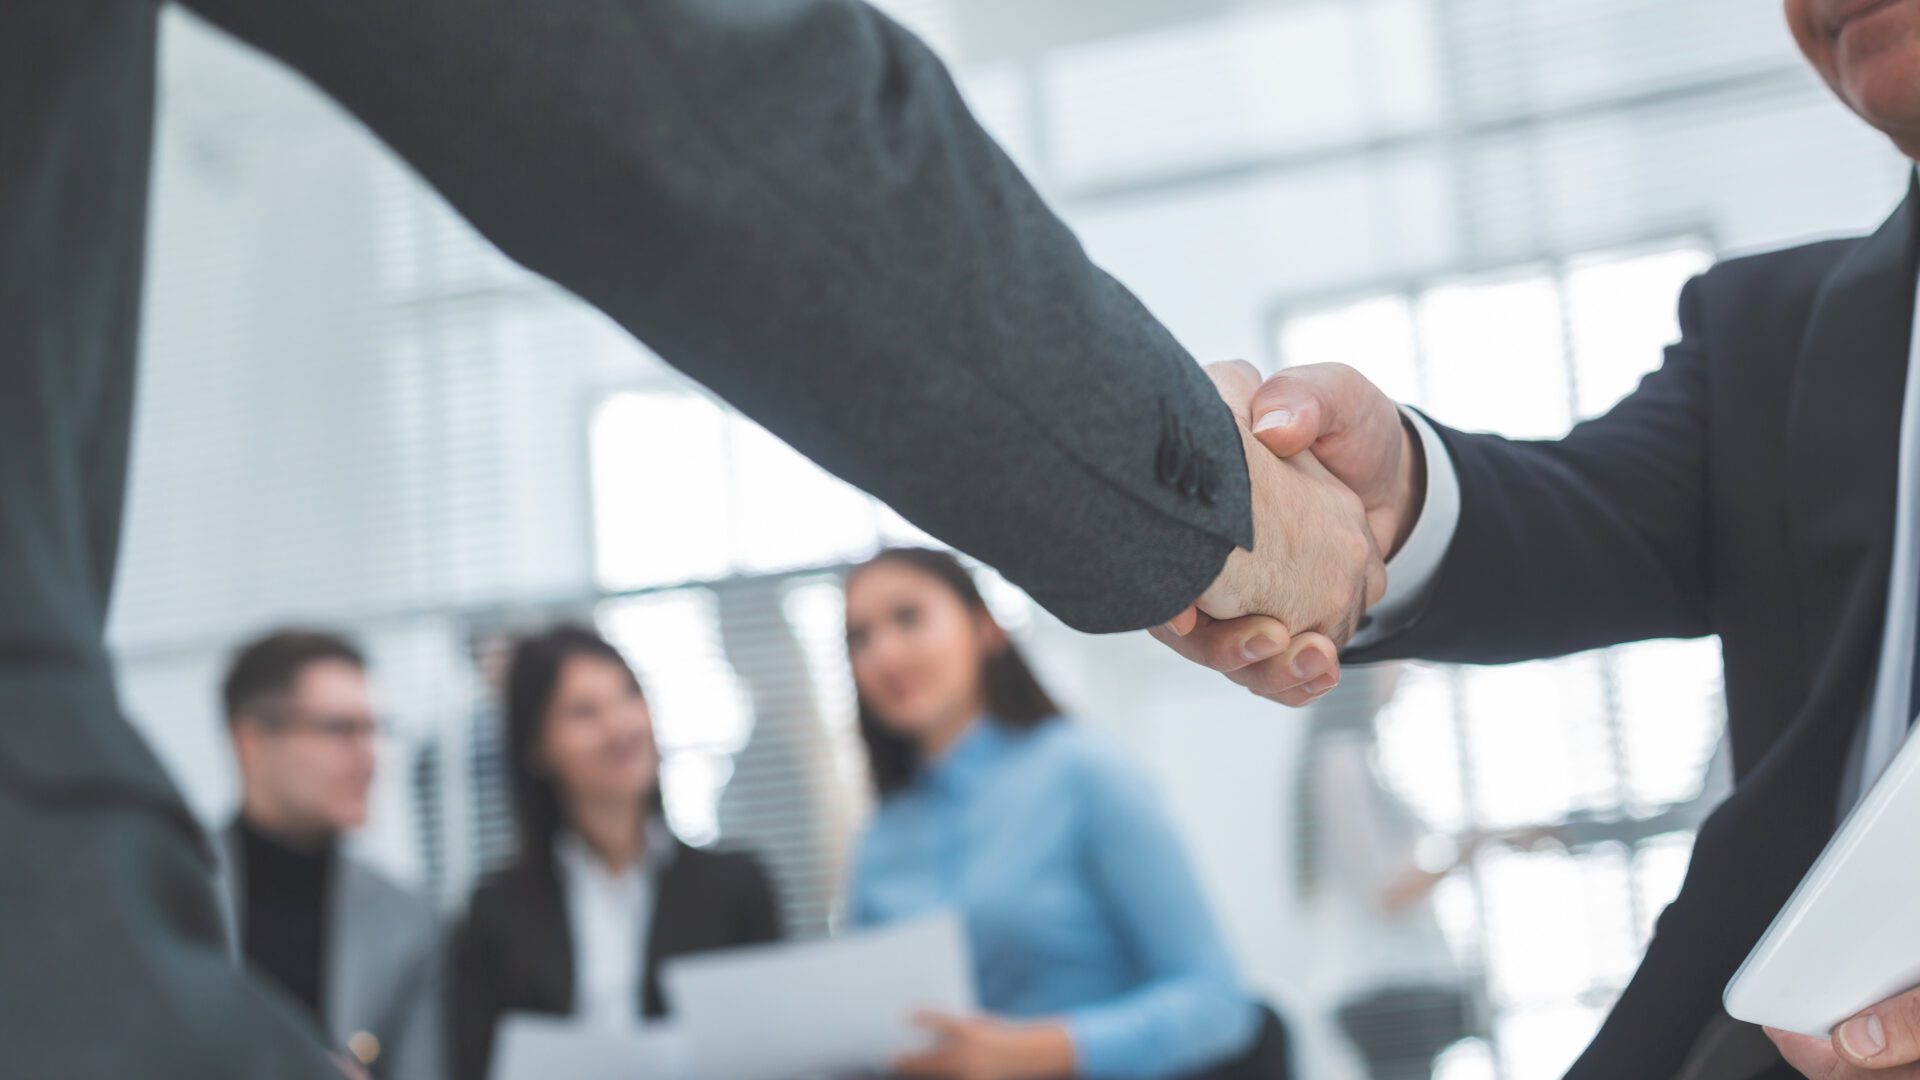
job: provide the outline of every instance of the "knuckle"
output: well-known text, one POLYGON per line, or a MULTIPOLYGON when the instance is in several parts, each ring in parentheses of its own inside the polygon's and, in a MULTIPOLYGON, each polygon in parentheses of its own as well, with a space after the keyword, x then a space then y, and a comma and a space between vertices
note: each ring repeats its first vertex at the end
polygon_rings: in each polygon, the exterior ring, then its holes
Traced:
POLYGON ((1281 664, 1270 661, 1255 666, 1249 675, 1249 686, 1257 693, 1270 696, 1286 693, 1298 687, 1298 680, 1285 670, 1281 664))
POLYGON ((1305 704, 1305 696, 1296 688, 1284 691, 1259 695, 1284 706, 1291 708, 1297 708, 1305 704))
POLYGON ((1363 537, 1367 535, 1366 507, 1359 495, 1349 488, 1341 487, 1338 492, 1341 508, 1363 537))
POLYGON ((1206 666, 1224 673, 1236 672, 1246 666, 1246 661, 1241 651, 1241 646, 1236 636, 1227 634, 1218 634, 1213 637, 1206 649, 1206 666))
POLYGON ((1359 528, 1348 532, 1344 538, 1349 565, 1356 565, 1366 569, 1374 562, 1374 553, 1373 544, 1364 529, 1364 520, 1359 528))
POLYGON ((1888 1047, 1896 1053, 1898 1061, 1902 1064, 1920 1064, 1920 991, 1915 991, 1896 1001, 1883 1015, 1888 1047))

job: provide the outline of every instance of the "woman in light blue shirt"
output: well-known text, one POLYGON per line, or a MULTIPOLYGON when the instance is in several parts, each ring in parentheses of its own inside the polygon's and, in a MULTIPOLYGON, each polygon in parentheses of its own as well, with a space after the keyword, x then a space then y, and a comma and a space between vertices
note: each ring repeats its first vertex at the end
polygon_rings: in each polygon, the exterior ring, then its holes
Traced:
POLYGON ((1137 770, 1064 720, 991 615, 966 571, 949 554, 894 548, 854 570, 847 582, 847 641, 879 805, 857 851, 849 914, 856 925, 878 925, 947 908, 959 910, 967 926, 983 1017, 921 1017, 938 1036, 936 1048, 897 1063, 903 1076, 1004 1080, 1072 1076, 1112 1080, 1200 1076, 1246 1049, 1259 1024, 1256 1007, 1244 992, 1172 827, 1137 770))

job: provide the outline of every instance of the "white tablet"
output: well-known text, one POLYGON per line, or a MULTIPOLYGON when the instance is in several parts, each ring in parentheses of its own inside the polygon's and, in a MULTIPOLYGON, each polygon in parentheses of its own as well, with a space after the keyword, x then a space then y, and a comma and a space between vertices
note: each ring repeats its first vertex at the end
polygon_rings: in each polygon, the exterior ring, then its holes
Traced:
POLYGON ((1920 986, 1920 735, 1913 735, 1871 791, 1851 813, 1727 987, 1724 998, 1726 1011, 1736 1019, 1819 1037, 1866 1008, 1920 986))

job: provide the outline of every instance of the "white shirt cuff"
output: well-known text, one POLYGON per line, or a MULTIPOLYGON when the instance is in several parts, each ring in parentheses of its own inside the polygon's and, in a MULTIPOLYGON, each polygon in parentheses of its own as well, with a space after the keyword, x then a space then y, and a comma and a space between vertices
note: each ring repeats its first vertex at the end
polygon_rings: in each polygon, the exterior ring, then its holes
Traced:
POLYGON ((1405 628, 1417 615, 1456 532, 1460 513, 1460 491, 1458 477, 1446 447, 1429 422, 1414 410, 1403 408, 1401 413, 1419 436, 1425 461, 1426 495, 1415 525, 1399 550, 1387 562, 1388 586, 1385 595, 1369 612, 1350 645, 1357 648, 1372 646, 1405 628))

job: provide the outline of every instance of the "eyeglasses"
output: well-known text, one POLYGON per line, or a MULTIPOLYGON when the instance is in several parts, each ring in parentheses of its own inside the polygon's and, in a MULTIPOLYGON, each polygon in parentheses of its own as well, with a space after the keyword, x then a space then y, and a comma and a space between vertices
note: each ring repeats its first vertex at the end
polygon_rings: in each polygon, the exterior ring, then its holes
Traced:
POLYGON ((287 709, 269 717, 263 725, 268 732, 285 735, 302 734, 344 743, 351 743, 362 740, 372 742, 391 733, 391 726, 381 718, 331 716, 307 714, 287 709))

